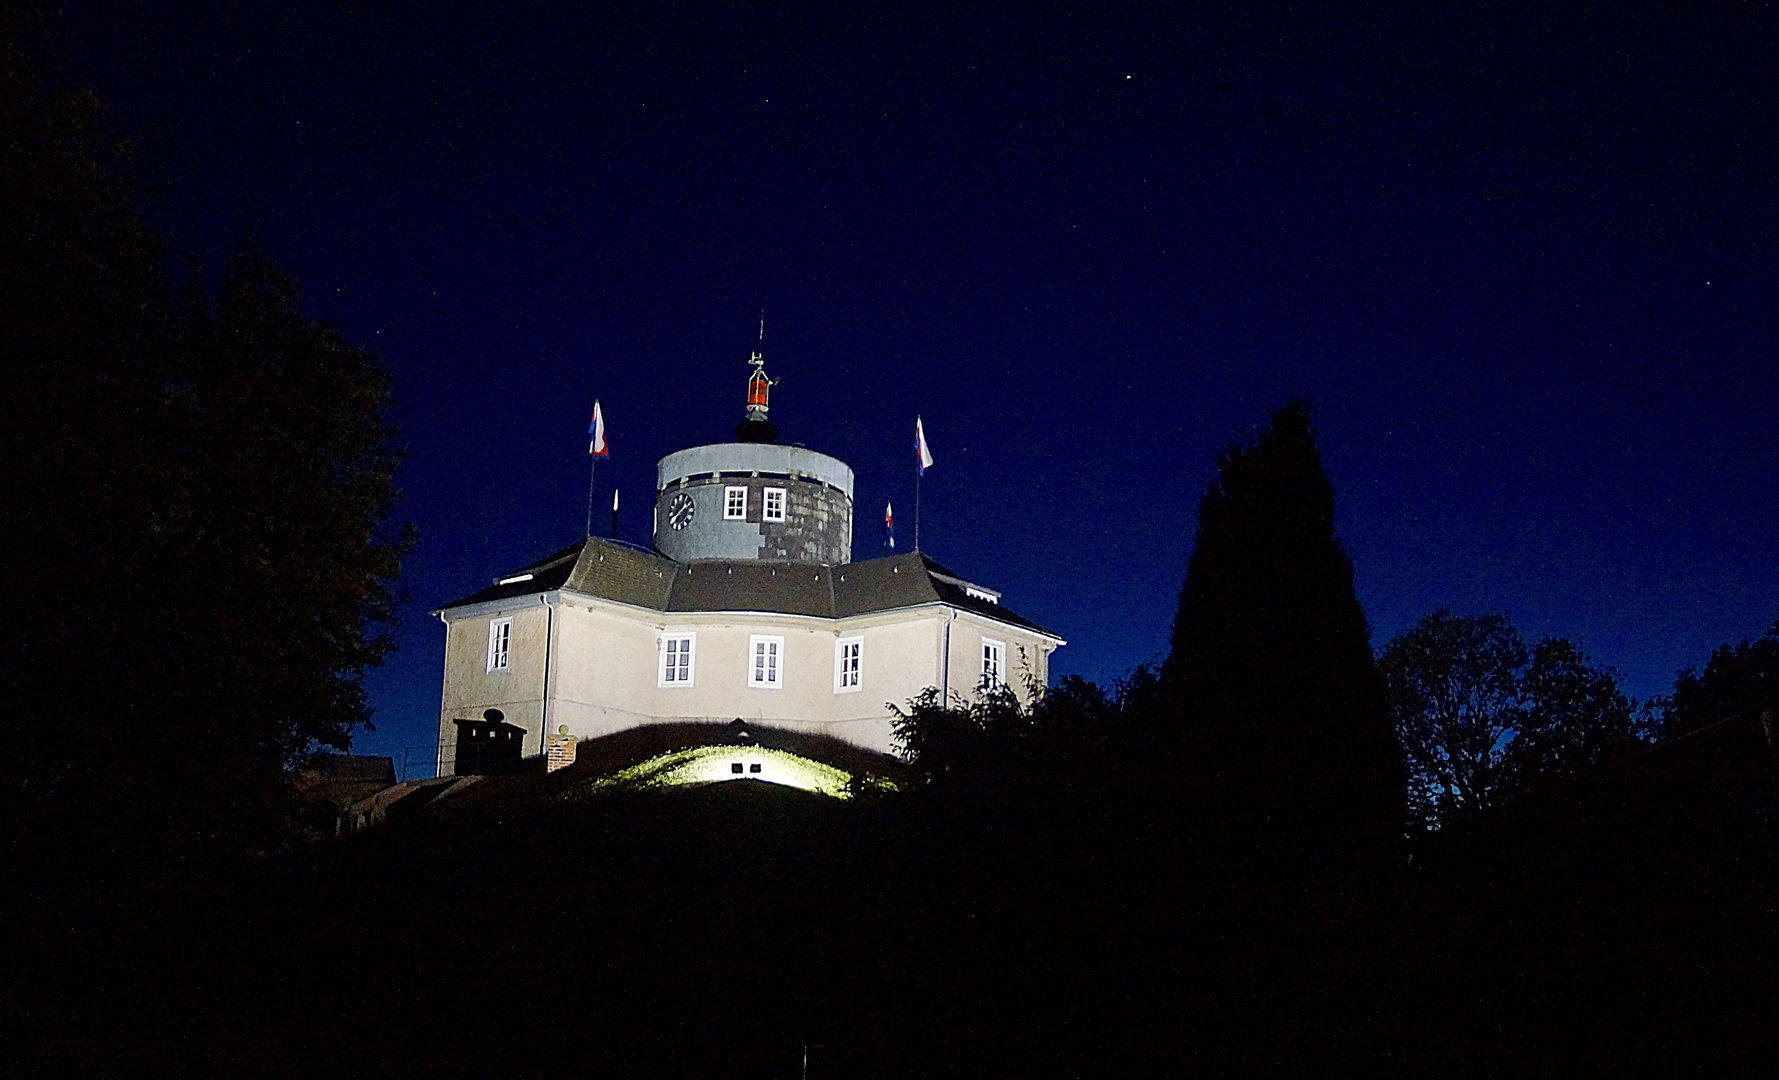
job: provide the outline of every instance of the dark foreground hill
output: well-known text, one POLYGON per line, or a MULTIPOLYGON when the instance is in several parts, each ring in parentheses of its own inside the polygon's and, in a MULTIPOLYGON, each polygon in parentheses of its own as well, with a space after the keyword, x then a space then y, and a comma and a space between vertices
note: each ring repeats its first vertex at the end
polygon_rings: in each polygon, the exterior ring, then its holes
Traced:
POLYGON ((745 782, 552 804, 526 798, 518 777, 483 782, 513 785, 504 798, 485 792, 478 804, 319 849, 245 887, 124 911, 93 898, 92 926, 137 925, 142 932, 65 937, 50 980, 32 998, 39 1016, 28 1045, 37 1064, 57 1062, 89 1075, 117 1075, 150 1066, 205 1075, 563 1076, 794 1076, 805 1044, 812 1043, 810 1075, 872 1075, 877 1066, 906 1065, 901 1050, 948 995, 922 994, 922 985, 951 982, 973 959, 955 950, 956 929, 936 926, 929 883, 911 897, 908 871, 923 861, 918 837, 883 827, 883 810, 775 786, 745 782))
POLYGON ((490 777, 458 805, 269 863, 249 879, 161 895, 96 890, 32 906, 31 882, 1 882, 11 910, 6 1010, 15 1075, 797 1077, 808 1044, 810 1077, 1277 1075, 1522 1075, 1561 1072, 1746 1072, 1770 1052, 1774 1005, 1771 744, 1746 724, 1672 746, 1613 776, 1551 792, 1545 803, 1419 847, 1415 863, 1366 886, 1270 875, 1216 842, 1216 822, 1145 798, 1096 802, 1083 793, 952 801, 916 793, 842 801, 752 782, 580 798, 538 776, 490 777))

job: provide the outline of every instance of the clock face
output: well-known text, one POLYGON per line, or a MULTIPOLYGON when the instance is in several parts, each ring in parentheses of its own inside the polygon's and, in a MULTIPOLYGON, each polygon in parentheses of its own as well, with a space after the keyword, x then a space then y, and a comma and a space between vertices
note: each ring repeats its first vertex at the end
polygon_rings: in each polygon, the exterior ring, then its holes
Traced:
POLYGON ((669 526, 676 531, 685 529, 695 516, 695 506, 692 498, 688 493, 682 492, 675 495, 666 508, 669 526))

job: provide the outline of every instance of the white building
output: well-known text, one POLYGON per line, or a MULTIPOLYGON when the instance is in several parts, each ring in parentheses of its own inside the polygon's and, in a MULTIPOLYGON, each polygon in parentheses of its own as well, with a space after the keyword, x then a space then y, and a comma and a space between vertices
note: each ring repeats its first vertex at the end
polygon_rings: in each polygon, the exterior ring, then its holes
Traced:
POLYGON ((673 722, 746 722, 832 736, 872 750, 894 752, 888 703, 905 703, 929 687, 970 696, 986 679, 1025 696, 1048 681, 1048 655, 1065 641, 1002 606, 997 591, 964 580, 918 551, 855 563, 851 561, 853 475, 842 461, 800 447, 779 446, 766 413, 770 385, 755 354, 748 411, 733 443, 701 446, 670 455, 659 462, 653 553, 592 537, 497 578, 489 587, 435 610, 448 629, 440 720, 440 775, 455 772, 456 719, 481 719, 492 708, 523 730, 523 753, 542 753, 545 731, 590 739, 639 725, 673 722))

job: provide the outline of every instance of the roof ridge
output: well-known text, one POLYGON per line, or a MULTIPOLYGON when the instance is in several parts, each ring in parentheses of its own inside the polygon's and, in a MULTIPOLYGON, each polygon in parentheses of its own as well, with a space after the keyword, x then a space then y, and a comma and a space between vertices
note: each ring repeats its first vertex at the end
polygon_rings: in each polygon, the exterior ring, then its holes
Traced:
POLYGON ((533 572, 554 567, 565 561, 577 558, 584 549, 589 538, 585 538, 555 552, 541 559, 521 567, 514 573, 533 572))

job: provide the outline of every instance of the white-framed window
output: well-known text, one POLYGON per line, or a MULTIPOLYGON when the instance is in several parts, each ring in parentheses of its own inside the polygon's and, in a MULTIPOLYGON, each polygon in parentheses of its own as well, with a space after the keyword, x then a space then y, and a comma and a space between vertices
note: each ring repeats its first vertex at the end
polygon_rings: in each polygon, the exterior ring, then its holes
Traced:
POLYGON ((509 670, 512 617, 495 618, 489 622, 486 667, 487 672, 505 671, 509 670))
POLYGON ((749 687, 778 689, 782 687, 784 638, 774 636, 752 635, 750 641, 749 687))
POLYGON ((786 500, 787 488, 763 488, 763 509, 762 520, 766 522, 782 522, 786 520, 786 500))
POLYGON ((724 520, 745 520, 747 507, 747 487, 742 485, 725 486, 724 507, 724 520))
POLYGON ((982 638, 982 677, 990 686, 997 687, 1006 685, 1006 646, 1004 642, 982 638))
POLYGON ((661 639, 658 678, 658 685, 664 687, 690 687, 693 683, 695 648, 695 635, 687 632, 663 634, 661 639))
POLYGON ((835 692, 855 692, 861 690, 862 660, 862 637, 840 638, 836 646, 835 692))

